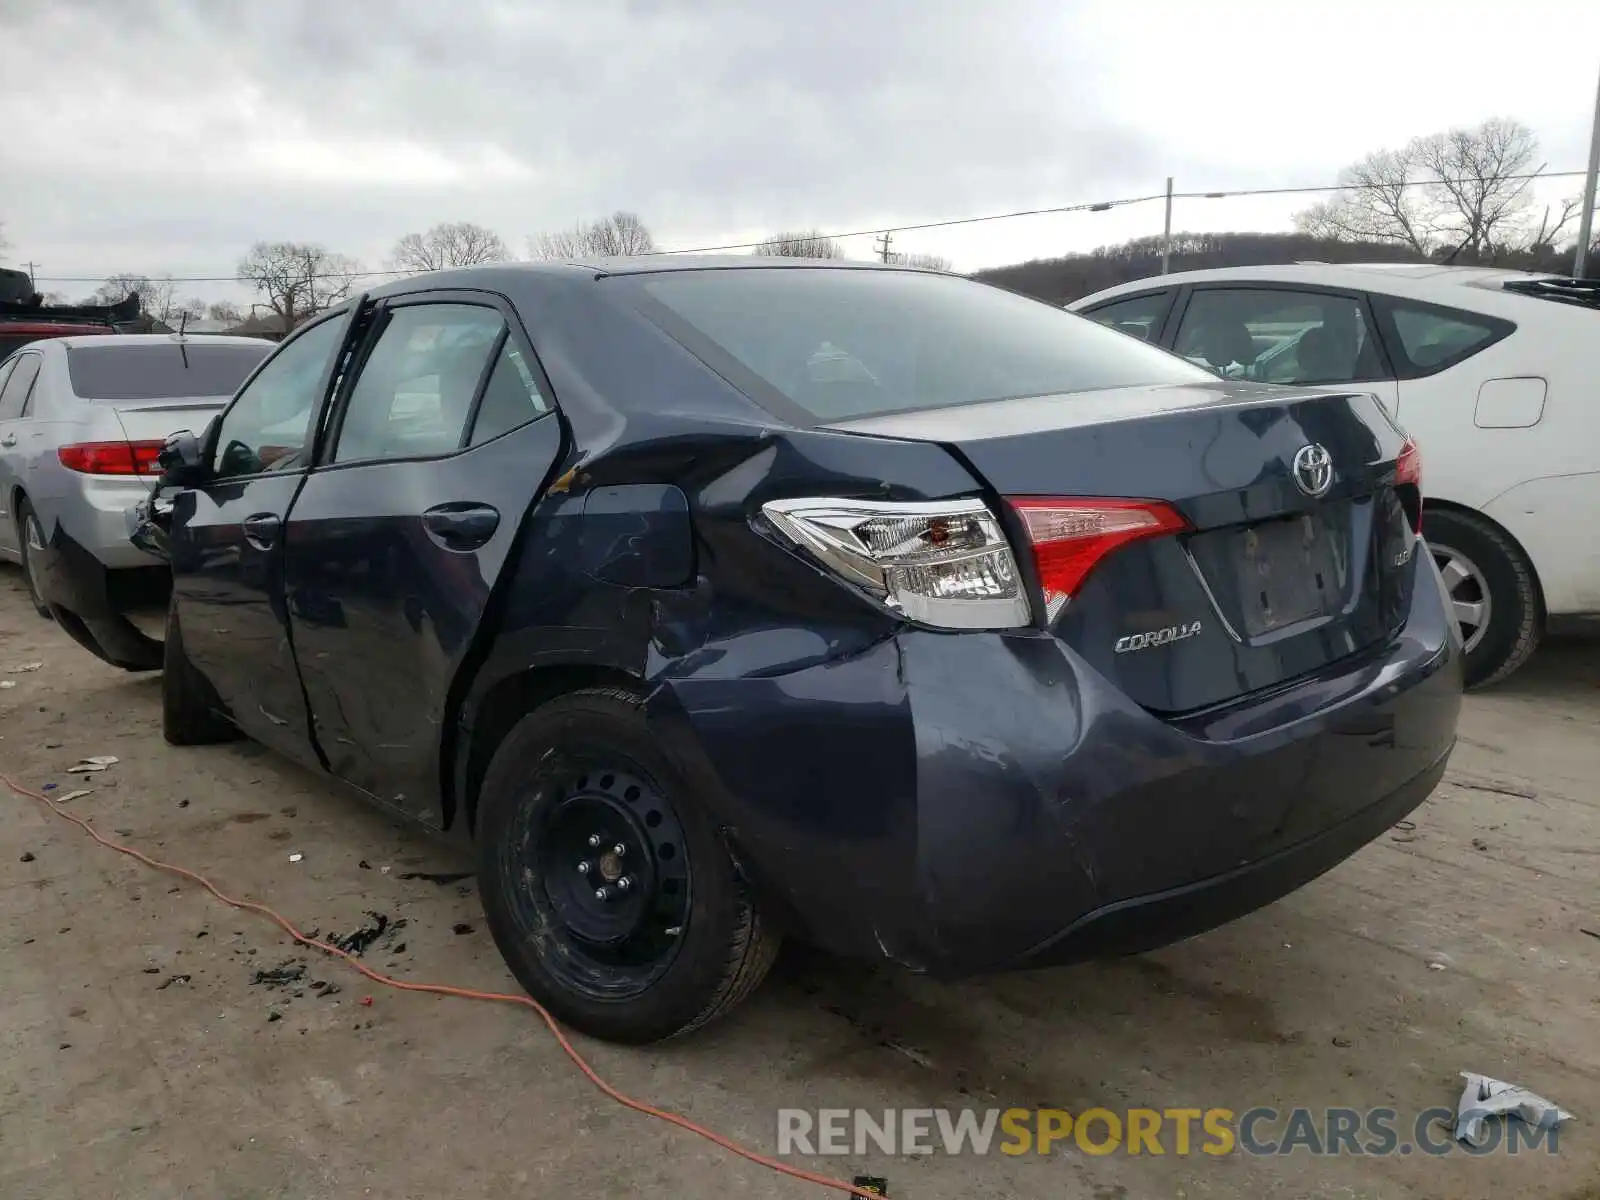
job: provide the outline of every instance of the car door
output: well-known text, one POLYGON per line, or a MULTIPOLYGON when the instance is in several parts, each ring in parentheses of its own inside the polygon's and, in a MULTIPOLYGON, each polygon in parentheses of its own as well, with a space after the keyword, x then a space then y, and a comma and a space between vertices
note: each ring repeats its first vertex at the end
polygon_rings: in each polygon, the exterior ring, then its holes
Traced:
POLYGON ((1253 281, 1247 284, 1195 285, 1164 339, 1176 353, 1229 379, 1310 386, 1352 386, 1375 394, 1392 416, 1399 412, 1398 386, 1365 294, 1299 285, 1281 286, 1253 281))
POLYGON ((42 355, 37 352, 24 352, 14 356, 14 365, 0 392, 0 495, 6 511, 0 532, 0 546, 10 556, 20 551, 20 536, 16 514, 12 510, 12 498, 20 491, 26 491, 27 475, 26 467, 27 457, 33 450, 28 435, 28 406, 42 366, 42 355))
POLYGON ((285 533, 290 623, 317 739, 334 774, 422 820, 439 821, 439 755, 453 680, 466 654, 521 523, 560 453, 562 436, 547 386, 515 314, 494 297, 471 291, 407 294, 382 305, 375 314, 354 378, 340 397, 317 461, 291 509, 285 533))
POLYGON ((293 659, 283 586, 283 521, 306 474, 318 420, 341 362, 356 305, 298 330, 250 379, 220 417, 205 446, 211 463, 207 483, 177 495, 169 544, 176 604, 187 658, 211 683, 241 729, 263 743, 304 762, 317 762, 303 695, 293 659))

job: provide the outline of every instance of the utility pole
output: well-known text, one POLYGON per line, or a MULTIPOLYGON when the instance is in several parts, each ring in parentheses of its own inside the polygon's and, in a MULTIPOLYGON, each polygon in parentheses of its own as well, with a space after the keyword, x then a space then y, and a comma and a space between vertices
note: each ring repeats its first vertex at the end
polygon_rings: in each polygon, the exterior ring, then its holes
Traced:
POLYGON ((35 276, 35 271, 38 264, 31 262, 24 264, 27 268, 31 287, 37 288, 35 276))
POLYGON ((1573 276, 1579 278, 1584 277, 1592 238, 1594 213, 1596 201, 1597 176, 1600 176, 1600 84, 1597 84, 1596 104, 1591 133, 1591 143, 1584 188, 1581 198, 1581 211, 1573 276))
POLYGON ((1161 275, 1166 275, 1169 271, 1174 177, 1167 177, 1166 182, 1165 209, 1165 217, 1162 250, 1161 275))
POLYGON ((875 239, 876 248, 879 250, 882 262, 887 263, 891 261, 891 245, 892 235, 891 231, 886 231, 875 239))

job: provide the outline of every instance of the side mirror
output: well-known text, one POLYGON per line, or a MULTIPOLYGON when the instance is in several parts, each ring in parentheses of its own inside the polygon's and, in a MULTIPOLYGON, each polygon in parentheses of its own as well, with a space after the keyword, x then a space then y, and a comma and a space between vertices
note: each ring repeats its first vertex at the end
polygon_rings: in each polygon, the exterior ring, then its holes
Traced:
POLYGON ((195 486, 204 481, 205 465, 201 442, 192 431, 184 430, 169 435, 157 457, 157 465, 162 469, 162 486, 185 487, 195 486))

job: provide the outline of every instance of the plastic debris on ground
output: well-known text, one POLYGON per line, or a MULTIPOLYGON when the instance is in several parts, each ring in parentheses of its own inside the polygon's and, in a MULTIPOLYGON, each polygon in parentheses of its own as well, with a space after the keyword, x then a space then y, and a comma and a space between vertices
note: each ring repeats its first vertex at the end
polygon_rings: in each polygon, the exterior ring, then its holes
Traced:
POLYGON ((109 767, 118 763, 119 759, 114 755, 85 757, 76 764, 68 769, 69 774, 104 771, 109 767))
POLYGON ((1520 1086, 1470 1072, 1461 1072, 1466 1083, 1458 1103, 1455 1138, 1475 1147, 1485 1145, 1491 1138, 1487 1119, 1499 1116, 1503 1121, 1515 1118, 1537 1128, 1550 1129, 1574 1117, 1553 1103, 1520 1086))
POLYGON ((16 687, 15 681, 7 679, 5 680, 0 680, 0 690, 11 689, 16 687))
POLYGON ((288 856, 288 860, 292 863, 300 863, 303 859, 303 854, 296 852, 298 853, 292 853, 288 856))
POLYGON ((8 673, 17 674, 35 672, 41 669, 44 664, 41 662, 28 662, 8 668, 8 673))

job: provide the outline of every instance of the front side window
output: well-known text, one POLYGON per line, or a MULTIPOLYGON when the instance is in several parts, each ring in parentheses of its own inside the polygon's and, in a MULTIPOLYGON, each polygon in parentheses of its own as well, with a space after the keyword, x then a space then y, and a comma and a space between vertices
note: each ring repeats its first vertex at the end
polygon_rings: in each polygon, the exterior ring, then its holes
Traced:
POLYGON ((1425 376, 1458 364, 1509 334, 1515 327, 1510 321, 1392 297, 1374 296, 1374 302, 1382 320, 1386 320, 1392 332, 1389 338, 1400 378, 1412 378, 1425 376))
POLYGON ((602 285, 635 290, 642 310, 711 367, 725 374, 756 400, 795 420, 833 421, 1021 397, 1150 384, 1202 382, 1211 377, 1168 354, 1063 309, 958 277, 883 270, 803 267, 694 270, 614 276, 602 285))
POLYGON ((1184 312, 1174 347, 1177 353, 1230 379, 1289 384, 1335 384, 1382 378, 1386 374, 1360 298, 1318 292, 1277 289, 1216 288, 1195 290, 1184 312))
POLYGON ((309 424, 323 402, 322 388, 331 359, 341 343, 347 319, 342 314, 325 320, 286 342, 241 392, 221 420, 212 467, 213 479, 224 479, 275 470, 289 470, 305 465, 303 451, 309 424))
POLYGON ((332 454, 332 462, 424 457, 451 453, 462 446, 472 404, 506 324, 496 309, 472 305, 442 303, 408 305, 390 311, 350 393, 332 454))
POLYGON ((1161 291, 1109 302, 1083 314, 1104 325, 1148 342, 1155 342, 1172 298, 1172 291, 1161 291))

